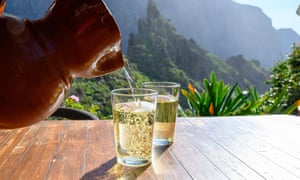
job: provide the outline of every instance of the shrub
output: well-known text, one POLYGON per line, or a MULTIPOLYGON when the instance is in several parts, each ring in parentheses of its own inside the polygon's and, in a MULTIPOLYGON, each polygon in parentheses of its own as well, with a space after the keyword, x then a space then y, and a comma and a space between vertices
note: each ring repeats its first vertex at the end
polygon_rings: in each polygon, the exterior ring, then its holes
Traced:
POLYGON ((217 116, 240 115, 256 114, 279 113, 290 113, 296 108, 296 104, 294 103, 289 107, 282 111, 284 107, 281 103, 286 94, 284 90, 275 97, 273 97, 273 102, 268 104, 266 103, 268 96, 260 96, 257 92, 256 88, 247 88, 247 90, 243 91, 239 88, 238 83, 231 87, 229 84, 225 85, 223 80, 217 81, 216 76, 214 71, 212 71, 210 77, 210 81, 206 79, 203 80, 203 86, 204 88, 201 93, 189 83, 188 87, 188 91, 182 88, 182 94, 184 95, 188 102, 191 113, 190 116, 217 116))
POLYGON ((278 96, 282 96, 279 103, 283 110, 287 109, 300 99, 300 85, 299 87, 300 79, 300 49, 299 45, 293 44, 291 53, 288 55, 287 59, 279 62, 273 67, 271 71, 272 73, 269 80, 266 83, 271 85, 271 88, 264 95, 267 100, 265 105, 272 105, 278 96))

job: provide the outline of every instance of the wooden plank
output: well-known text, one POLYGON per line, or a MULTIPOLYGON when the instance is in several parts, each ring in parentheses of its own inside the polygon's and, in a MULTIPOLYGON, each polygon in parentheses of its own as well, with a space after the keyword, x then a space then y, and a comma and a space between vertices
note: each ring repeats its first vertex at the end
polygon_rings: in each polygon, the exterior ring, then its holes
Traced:
POLYGON ((14 134, 17 132, 14 130, 8 130, 0 129, 0 150, 1 148, 1 147, 5 145, 6 141, 14 134))
POLYGON ((84 161, 86 153, 87 139, 87 122, 83 121, 66 121, 66 126, 63 134, 60 135, 61 139, 58 147, 56 147, 53 157, 51 166, 48 172, 47 179, 55 179, 53 180, 62 179, 79 179, 84 172, 84 165, 85 167, 84 161))
POLYGON ((296 176, 300 179, 300 151, 299 141, 298 137, 300 137, 300 126, 295 125, 300 121, 296 121, 291 124, 291 120, 285 119, 274 119, 270 120, 261 120, 259 121, 255 120, 244 122, 246 121, 236 121, 231 127, 237 130, 236 132, 243 134, 249 148, 255 151, 260 155, 268 159, 278 166, 292 174, 296 176), (260 124, 260 128, 256 127, 260 124), (299 149, 296 154, 296 150, 299 149), (252 140, 255 139, 255 141, 252 140))
POLYGON ((148 180, 163 179, 161 178, 160 178, 156 175, 155 170, 153 165, 150 165, 145 167, 139 168, 138 167, 135 171, 134 169, 133 171, 136 177, 136 179, 141 180, 148 180))
POLYGON ((167 149, 155 148, 152 165, 140 168, 130 168, 122 166, 116 163, 112 121, 46 121, 29 127, 12 130, 0 130, 0 177, 6 179, 119 179, 249 179, 300 179, 300 140, 300 121, 299 117, 293 116, 247 116, 243 117, 180 118, 176 126, 175 143, 167 149))
POLYGON ((245 124, 243 130, 251 132, 257 136, 260 139, 266 142, 298 159, 300 159, 300 142, 298 137, 300 136, 300 117, 291 116, 287 117, 283 116, 271 116, 275 119, 271 119, 269 117, 263 120, 255 119, 251 119, 250 117, 243 122, 245 124))
MULTIPOLYGON (((4 177, 8 178, 15 169, 16 168, 15 166, 19 164, 19 162, 24 156, 33 143, 36 141, 38 132, 39 132, 41 124, 37 124, 33 126, 31 126, 26 128, 26 130, 24 129, 26 132, 22 138, 17 144, 13 146, 14 145, 11 146, 12 150, 11 149, 10 153, 0 157, 0 173, 2 177, 4 177)), ((10 133, 15 134, 13 133, 19 130, 12 130, 10 133)))
POLYGON ((1 157, 5 157, 13 150, 14 146, 16 146, 23 137, 26 132, 27 132, 28 128, 18 128, 20 129, 10 130, 3 130, 9 132, 9 134, 8 135, 4 137, 0 146, 0 155, 1 157))
MULTIPOLYGON (((213 164, 218 171, 222 172, 223 176, 229 179, 264 179, 252 169, 246 165, 241 161, 230 153, 216 142, 201 131, 199 128, 205 125, 200 121, 194 122, 198 125, 191 124, 186 120, 185 124, 190 124, 185 126, 181 124, 177 127, 182 130, 176 131, 177 135, 176 138, 191 144, 185 146, 190 146, 197 149, 196 153, 200 153, 208 160, 213 164)), ((203 176, 205 175, 205 179, 213 177, 216 175, 213 171, 209 173, 209 170, 213 170, 212 168, 208 168, 208 166, 204 165, 203 169, 198 168, 194 171, 203 176)), ((218 176, 212 179, 220 179, 218 176)), ((192 162, 186 160, 183 162, 192 162)))
MULTIPOLYGON (((192 122, 195 126, 202 127, 198 129, 201 130, 209 137, 222 146, 222 147, 242 161, 245 164, 253 169, 258 173, 264 177, 268 179, 297 179, 298 177, 292 174, 285 169, 271 161, 271 160, 261 155, 250 147, 256 144, 248 144, 251 142, 249 138, 246 138, 245 133, 241 133, 237 128, 234 128, 234 123, 237 123, 233 119, 221 120, 215 120, 206 118, 200 119, 204 124, 199 125, 199 122, 195 121, 192 122)), ((257 137, 253 136, 251 140, 256 143, 257 137)), ((239 121, 243 121, 241 117, 239 121)))
POLYGON ((88 142, 89 152, 87 158, 87 169, 91 169, 89 168, 94 166, 98 167, 92 170, 91 170, 83 176, 83 179, 115 179, 119 178, 124 179, 156 179, 156 178, 160 179, 176 177, 178 178, 181 177, 190 177, 185 171, 181 165, 171 154, 167 152, 158 159, 160 160, 154 160, 153 165, 145 167, 135 168, 125 167, 121 165, 116 163, 112 121, 103 121, 101 125, 97 124, 90 124, 93 130, 89 131, 89 144, 88 142), (167 173, 157 173, 158 165, 161 171, 164 167, 167 173))
POLYGON ((87 151, 85 159, 86 167, 85 166, 86 172, 82 176, 83 179, 106 179, 116 177, 114 178, 121 176, 122 173, 120 168, 116 166, 115 151, 114 143, 113 126, 111 120, 103 121, 90 121, 88 124, 88 136, 87 151))
POLYGON ((86 171, 90 171, 102 164, 115 158, 115 151, 114 138, 112 121, 102 121, 100 122, 92 121, 88 123, 88 126, 89 134, 87 147, 86 164, 86 171))
MULTIPOLYGON (((169 179, 167 175, 174 173, 172 172, 176 170, 171 170, 168 172, 162 165, 164 162, 165 164, 164 159, 167 157, 165 156, 169 156, 174 159, 177 165, 178 163, 178 162, 174 156, 169 153, 171 152, 167 152, 169 149, 169 147, 165 146, 160 146, 162 147, 156 146, 153 147, 152 161, 151 165, 148 166, 143 168, 139 168, 133 171, 136 175, 137 179, 142 179, 140 180, 149 179, 169 179), (165 173, 161 173, 158 171, 165 171, 165 173), (164 157, 161 156, 163 155, 164 157)), ((184 173, 184 176, 181 177, 187 177, 184 179, 190 179, 191 177, 187 174, 189 173, 184 173)), ((182 168, 178 167, 177 170, 181 170, 185 171, 185 169, 181 167, 182 168)), ((168 159, 167 163, 169 161, 168 159)), ((168 176, 170 177, 172 175, 168 176)))
MULTIPOLYGON (((18 179, 22 176, 22 179, 44 179, 46 175, 52 160, 53 155, 56 150, 60 137, 60 133, 64 128, 64 122, 51 122, 44 121, 37 135, 31 139, 24 141, 25 145, 28 140, 28 150, 24 154, 22 158, 16 164, 15 168, 11 174, 9 178, 12 179, 18 179), (34 142, 31 144, 30 146, 30 142, 34 142)), ((33 134, 30 135, 33 136, 33 134)))
MULTIPOLYGON (((89 134, 87 150, 86 163, 86 168, 87 172, 83 175, 81 179, 135 179, 142 174, 144 174, 144 172, 148 167, 133 168, 129 167, 125 167, 121 165, 116 162, 116 157, 114 141, 113 126, 113 122, 110 120, 106 121, 102 121, 100 122, 92 121, 88 123, 89 130, 89 134)), ((145 179, 149 179, 147 173, 142 177, 148 177, 145 179)))
MULTIPOLYGON (((189 174, 185 168, 185 167, 182 166, 181 161, 178 160, 172 151, 171 152, 172 147, 169 147, 169 148, 162 152, 160 153, 162 154, 156 155, 156 156, 152 163, 152 167, 154 171, 155 175, 157 179, 192 179, 191 175, 189 174)), ((143 179, 142 177, 141 175, 141 179, 143 179)))
POLYGON ((84 174, 84 175, 81 179, 85 180, 96 179, 137 179, 137 175, 135 174, 134 169, 141 169, 143 168, 138 168, 126 167, 121 165, 117 163, 115 158, 105 161, 105 162, 96 168, 84 174))

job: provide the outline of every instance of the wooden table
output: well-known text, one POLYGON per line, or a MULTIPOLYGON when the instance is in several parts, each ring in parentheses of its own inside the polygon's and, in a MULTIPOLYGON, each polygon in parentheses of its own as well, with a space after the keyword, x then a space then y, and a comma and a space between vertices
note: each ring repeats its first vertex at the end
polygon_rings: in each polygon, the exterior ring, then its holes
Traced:
POLYGON ((187 118, 177 118, 175 143, 167 148, 154 148, 153 165, 141 168, 127 168, 116 163, 112 121, 45 121, 26 128, 11 130, 0 130, 0 179, 53 179, 57 180, 90 179, 115 179, 119 178, 130 179, 180 179, 211 179, 215 180, 222 179, 300 179, 300 117, 294 116, 278 115, 274 116, 215 117, 187 118))

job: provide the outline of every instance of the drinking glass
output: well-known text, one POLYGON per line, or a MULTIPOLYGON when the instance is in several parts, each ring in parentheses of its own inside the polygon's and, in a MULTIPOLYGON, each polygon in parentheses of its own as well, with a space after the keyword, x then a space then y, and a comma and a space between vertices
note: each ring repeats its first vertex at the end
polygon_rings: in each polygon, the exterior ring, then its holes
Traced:
POLYGON ((156 99, 158 94, 156 90, 147 89, 143 88, 124 88, 122 89, 116 89, 111 92, 112 98, 112 105, 113 117, 114 131, 116 151, 117 162, 123 165, 128 166, 135 167, 139 167, 147 165, 151 163, 152 154, 153 134, 156 110, 156 99))
POLYGON ((176 118, 177 116, 178 102, 180 91, 180 84, 175 82, 145 82, 141 85, 145 88, 153 89, 158 91, 156 116, 155 120, 154 131, 154 145, 164 146, 167 145, 171 145, 174 141, 174 137, 176 118))

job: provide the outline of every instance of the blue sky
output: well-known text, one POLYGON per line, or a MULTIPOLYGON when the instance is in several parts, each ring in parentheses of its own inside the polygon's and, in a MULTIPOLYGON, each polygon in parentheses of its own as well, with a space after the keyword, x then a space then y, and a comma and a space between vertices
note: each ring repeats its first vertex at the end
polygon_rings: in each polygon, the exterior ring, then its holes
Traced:
POLYGON ((295 30, 299 35, 300 33, 300 16, 296 15, 296 11, 300 3, 300 1, 298 0, 232 0, 234 1, 243 4, 247 4, 256 6, 261 8, 265 14, 271 18, 274 28, 278 29, 279 28, 291 28, 295 30))

